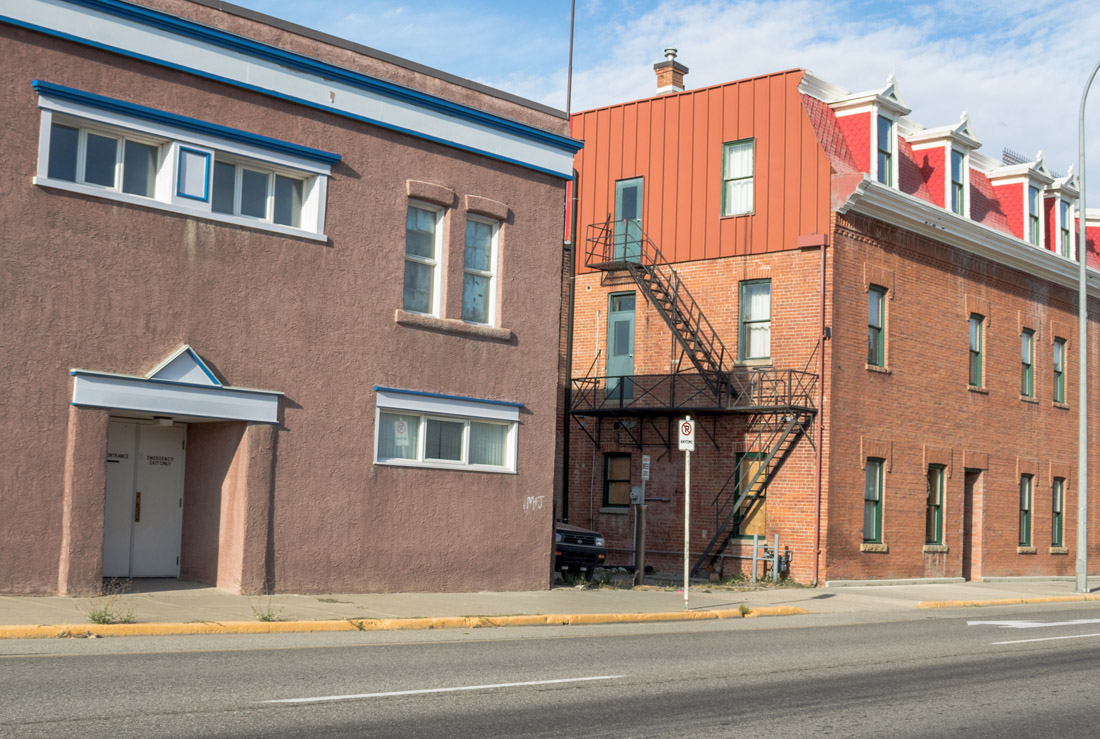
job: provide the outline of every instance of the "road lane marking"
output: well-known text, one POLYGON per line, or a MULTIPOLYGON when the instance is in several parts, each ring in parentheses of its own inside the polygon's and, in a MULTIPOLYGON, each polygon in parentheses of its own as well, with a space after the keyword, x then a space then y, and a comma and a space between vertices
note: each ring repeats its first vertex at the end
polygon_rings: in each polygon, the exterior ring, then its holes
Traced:
POLYGON ((1074 620, 1055 622, 1025 621, 1014 621, 1010 620, 998 621, 967 621, 968 626, 988 625, 1003 628, 1021 629, 1038 628, 1092 624, 1096 624, 1100 623, 1100 619, 1079 619, 1074 620))
POLYGON ((1026 639, 1020 640, 997 642, 991 643, 994 645, 1004 645, 1048 641, 1055 640, 1074 639, 1094 637, 1100 637, 1100 633, 1095 633, 1093 634, 1072 635, 1040 638, 1026 639))
POLYGON ((402 696, 426 694, 533 686, 619 679, 626 677, 625 675, 609 675, 521 682, 424 689, 344 695, 268 700, 263 702, 274 704, 293 704, 327 702, 373 698, 402 696))

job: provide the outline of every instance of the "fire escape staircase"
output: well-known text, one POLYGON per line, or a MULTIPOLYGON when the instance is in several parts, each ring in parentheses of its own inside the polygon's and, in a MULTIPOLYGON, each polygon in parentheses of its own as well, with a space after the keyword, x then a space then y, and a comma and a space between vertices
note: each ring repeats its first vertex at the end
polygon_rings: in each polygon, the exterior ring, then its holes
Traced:
POLYGON ((727 405, 731 396, 730 367, 731 357, 697 302, 675 271, 636 221, 608 221, 590 226, 587 242, 586 265, 590 268, 608 271, 626 270, 645 296, 671 330, 675 339, 714 397, 716 406, 727 405))
MULTIPOLYGON (((815 413, 813 394, 818 378, 807 371, 814 357, 807 361, 804 371, 733 367, 733 359, 690 291, 637 221, 613 221, 609 218, 604 222, 589 226, 586 253, 586 267, 607 272, 626 271, 670 329, 683 354, 698 373, 699 380, 689 384, 689 397, 709 396, 711 410, 750 414, 742 460, 752 460, 750 464, 738 464, 714 497, 715 532, 690 572, 694 576, 704 564, 713 567, 736 535, 741 522, 763 501, 766 489, 803 435, 813 444, 811 432, 815 413)), ((667 378, 649 379, 652 384, 635 385, 641 392, 635 411, 651 403, 670 408, 678 406, 687 375, 674 374, 667 378)), ((617 397, 617 403, 609 402, 611 394, 597 392, 600 384, 610 378, 588 377, 574 381, 577 392, 573 413, 622 409, 624 402, 622 392, 617 397)))

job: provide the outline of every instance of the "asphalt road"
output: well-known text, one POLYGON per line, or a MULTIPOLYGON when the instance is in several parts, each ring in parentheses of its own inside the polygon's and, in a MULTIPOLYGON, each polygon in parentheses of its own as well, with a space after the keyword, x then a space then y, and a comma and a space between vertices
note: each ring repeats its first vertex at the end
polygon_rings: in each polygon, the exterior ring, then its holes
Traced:
POLYGON ((0 737, 192 737, 713 737, 1007 737, 1024 736, 1093 737, 1100 734, 1100 608, 1086 603, 1063 606, 942 611, 876 623, 825 621, 815 616, 718 622, 409 633, 360 633, 0 642, 0 737))

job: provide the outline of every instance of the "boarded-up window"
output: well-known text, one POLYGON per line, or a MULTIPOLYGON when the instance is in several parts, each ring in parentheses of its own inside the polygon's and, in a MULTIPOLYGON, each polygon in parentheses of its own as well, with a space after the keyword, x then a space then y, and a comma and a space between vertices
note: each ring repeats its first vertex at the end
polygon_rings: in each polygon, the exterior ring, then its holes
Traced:
POLYGON ((763 469, 764 461, 759 453, 740 454, 737 462, 738 498, 743 489, 750 489, 749 495, 742 501, 738 515, 738 535, 748 537, 758 534, 763 538, 766 534, 766 504, 765 491, 763 486, 765 470, 763 469))
POLYGON ((628 506, 630 502, 631 478, 631 455, 627 453, 607 453, 605 458, 604 506, 628 506))

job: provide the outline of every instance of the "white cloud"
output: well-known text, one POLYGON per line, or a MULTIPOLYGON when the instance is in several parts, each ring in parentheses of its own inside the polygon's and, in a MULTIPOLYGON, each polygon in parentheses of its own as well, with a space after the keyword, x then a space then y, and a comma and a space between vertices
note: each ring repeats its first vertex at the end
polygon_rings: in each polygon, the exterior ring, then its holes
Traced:
MULTIPOLYGON (((986 153, 998 158, 1005 145, 1029 156, 1044 148, 1049 166, 1063 173, 1076 159, 1076 120, 1081 88, 1098 51, 1093 40, 1100 34, 1100 6, 1086 0, 1059 3, 1030 0, 972 0, 966 5, 941 0, 903 6, 829 0, 665 0, 641 15, 620 13, 601 26, 579 26, 573 89, 574 111, 652 95, 656 87, 652 66, 666 46, 678 47, 681 61, 691 69, 686 81, 690 89, 794 67, 807 67, 819 76, 854 91, 878 87, 894 72, 916 120, 931 127, 955 121, 966 108, 986 153)), ((565 107, 564 65, 550 74, 541 71, 491 77, 488 82, 559 107, 565 107)), ((1096 150, 1100 151, 1100 126, 1093 126, 1096 150)), ((1100 109, 1090 119, 1100 122, 1100 109)))

